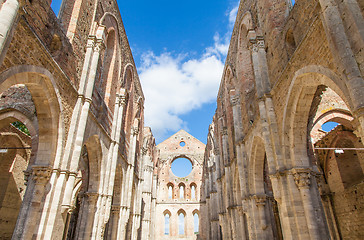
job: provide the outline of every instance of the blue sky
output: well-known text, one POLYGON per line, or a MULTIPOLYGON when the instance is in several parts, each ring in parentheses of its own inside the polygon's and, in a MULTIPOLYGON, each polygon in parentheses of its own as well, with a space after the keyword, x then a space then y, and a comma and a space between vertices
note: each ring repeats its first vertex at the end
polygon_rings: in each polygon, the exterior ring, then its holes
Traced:
MULTIPOLYGON (((145 106, 145 125, 151 127, 158 144, 179 130, 184 129, 202 142, 206 143, 208 127, 212 120, 216 107, 216 96, 221 78, 238 4, 238 0, 201 0, 197 1, 187 0, 181 2, 161 0, 151 1, 142 0, 136 1, 119 0, 118 3, 123 21, 136 64, 138 72, 146 99, 145 106)), ((52 3, 52 7, 56 12, 61 2, 57 0, 52 3)))

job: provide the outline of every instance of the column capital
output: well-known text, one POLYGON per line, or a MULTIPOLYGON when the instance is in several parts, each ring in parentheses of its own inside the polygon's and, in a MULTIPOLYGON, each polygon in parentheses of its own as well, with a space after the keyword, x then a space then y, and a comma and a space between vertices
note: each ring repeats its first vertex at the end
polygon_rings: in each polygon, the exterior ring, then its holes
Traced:
POLYGON ((227 127, 223 127, 221 131, 221 135, 224 136, 224 135, 228 135, 227 127))
POLYGON ((294 179, 294 180, 296 184, 299 189, 305 188, 309 188, 311 183, 310 179, 311 177, 311 170, 309 169, 293 169, 292 172, 294 179))
POLYGON ((115 213, 113 214, 120 212, 121 206, 119 205, 112 205, 111 208, 112 213, 115 213))
POLYGON ((220 155, 220 151, 219 148, 215 147, 213 150, 214 155, 216 156, 220 155))
POLYGON ((148 148, 142 147, 142 155, 147 155, 148 151, 148 148))
POLYGON ((118 95, 119 100, 119 104, 125 106, 127 102, 128 99, 126 94, 122 95, 118 95))
POLYGON ((147 165, 144 167, 144 171, 153 172, 154 169, 153 166, 149 166, 147 165))
POLYGON ((97 192, 85 192, 84 195, 87 199, 89 202, 95 202, 97 199, 99 195, 97 192))
POLYGON ((240 104, 240 96, 241 95, 238 94, 234 95, 230 97, 230 101, 233 106, 238 106, 236 105, 240 104))
POLYGON ((103 40, 102 39, 98 39, 95 41, 95 45, 94 50, 96 52, 100 52, 106 48, 106 47, 103 40))
POLYGON ((131 130, 133 136, 135 136, 139 134, 139 128, 137 127, 132 127, 131 130))
POLYGON ((88 37, 86 48, 94 48, 96 39, 96 38, 97 37, 92 35, 88 37))
POLYGON ((51 175, 52 170, 51 169, 49 166, 32 166, 32 178, 35 183, 35 184, 44 185, 47 183, 51 175))
POLYGON ((71 206, 67 209, 67 213, 70 214, 72 214, 76 209, 77 208, 73 205, 71 206))
POLYGON ((250 44, 250 50, 254 52, 258 52, 261 49, 265 50, 265 45, 264 38, 261 36, 256 36, 258 37, 249 40, 250 44))
POLYGON ((267 199, 266 195, 254 195, 253 194, 252 199, 255 200, 255 203, 257 207, 261 206, 265 206, 266 202, 266 197, 267 199))

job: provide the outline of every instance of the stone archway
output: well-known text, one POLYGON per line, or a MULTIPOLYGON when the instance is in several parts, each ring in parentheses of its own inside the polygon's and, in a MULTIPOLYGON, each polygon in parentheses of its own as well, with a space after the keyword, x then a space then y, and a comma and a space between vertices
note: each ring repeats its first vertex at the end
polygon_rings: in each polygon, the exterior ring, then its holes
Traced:
POLYGON ((251 224, 255 223, 256 227, 251 228, 256 232, 254 233, 257 238, 276 239, 283 239, 282 234, 281 225, 277 202, 274 196, 273 189, 268 170, 268 166, 267 157, 265 149, 266 149, 263 139, 257 136, 255 136, 253 140, 250 161, 251 159, 249 170, 250 170, 249 179, 249 184, 253 202, 252 203, 253 213, 249 214, 255 216, 251 224))
POLYGON ((44 68, 33 66, 23 65, 15 67, 9 69, 0 74, 0 91, 1 93, 13 86, 18 84, 25 85, 31 95, 35 108, 38 124, 32 131, 37 132, 34 144, 37 143, 37 146, 31 146, 35 151, 32 152, 32 159, 28 167, 28 171, 30 175, 23 201, 14 232, 13 237, 20 238, 30 239, 37 230, 38 225, 42 215, 46 213, 42 201, 43 195, 48 187, 49 189, 48 181, 51 173, 50 169, 54 166, 54 164, 58 165, 60 162, 62 151, 63 128, 61 100, 57 86, 51 74, 44 68))
POLYGON ((314 163, 310 157, 310 148, 308 142, 310 131, 308 125, 314 111, 313 104, 319 86, 327 87, 333 90, 345 103, 351 110, 352 103, 344 80, 328 69, 316 65, 314 66, 308 66, 296 72, 289 88, 283 115, 282 138, 285 169, 290 169, 286 178, 289 194, 283 197, 296 204, 284 204, 283 208, 296 213, 291 217, 291 221, 296 221, 299 227, 297 229, 300 235, 309 237, 315 239, 326 237, 330 234, 325 218, 316 179, 317 172, 314 163), (300 214, 297 209, 305 209, 300 214), (304 218, 305 221, 299 220, 304 218))

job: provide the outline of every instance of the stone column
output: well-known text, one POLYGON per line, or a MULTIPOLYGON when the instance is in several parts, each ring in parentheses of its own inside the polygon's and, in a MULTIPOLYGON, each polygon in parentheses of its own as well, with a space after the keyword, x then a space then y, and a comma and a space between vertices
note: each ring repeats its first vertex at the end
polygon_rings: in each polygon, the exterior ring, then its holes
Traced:
POLYGON ((78 124, 77 130, 74 142, 73 152, 71 153, 70 164, 69 168, 71 173, 67 181, 62 205, 62 212, 64 212, 71 206, 72 192, 74 185, 75 181, 75 177, 77 174, 77 170, 82 148, 84 139, 84 135, 90 107, 92 100, 92 94, 94 86, 97 69, 100 53, 104 48, 104 39, 100 38, 104 35, 105 27, 100 27, 98 35, 102 35, 96 39, 96 42, 94 50, 91 61, 91 64, 89 68, 84 67, 84 69, 88 69, 88 74, 84 96, 85 100, 81 109, 78 124))
POLYGON ((124 198, 123 197, 122 210, 122 216, 120 220, 119 219, 118 239, 125 239, 126 227, 127 223, 129 219, 130 210, 132 194, 133 193, 134 173, 134 166, 136 151, 137 137, 139 133, 139 128, 135 124, 132 128, 130 139, 128 158, 128 163, 129 163, 125 180, 125 186, 123 194, 124 198))
POLYGON ((25 208, 23 213, 21 209, 21 214, 18 219, 13 235, 12 239, 32 239, 35 232, 35 228, 39 221, 41 212, 42 200, 44 196, 46 188, 45 187, 49 180, 51 173, 51 169, 47 166, 32 166, 32 183, 28 183, 30 186, 31 191, 27 191, 26 194, 25 199, 29 199, 29 203, 22 202, 22 209, 25 208), (27 206, 25 205, 30 204, 27 206))
POLYGON ((150 238, 150 233, 151 214, 152 208, 151 210, 152 198, 152 191, 153 175, 152 177, 153 171, 153 163, 151 160, 149 155, 147 155, 148 153, 147 149, 143 149, 144 175, 142 198, 143 199, 145 203, 144 210, 144 215, 142 221, 142 232, 141 239, 145 240, 149 240, 150 238))
POLYGON ((244 210, 242 205, 236 207, 237 211, 237 217, 239 218, 240 226, 241 230, 240 228, 241 239, 246 240, 244 239, 248 239, 248 236, 246 234, 247 231, 244 217, 244 210))
POLYGON ((266 93, 270 91, 270 87, 267 62, 265 49, 264 38, 260 36, 258 36, 254 39, 250 39, 251 47, 250 45, 251 51, 252 59, 255 78, 257 93, 257 97, 260 98, 266 93))
POLYGON ((5 56, 4 48, 9 34, 13 27, 18 13, 19 7, 20 6, 19 1, 15 0, 6 0, 0 9, 0 63, 2 62, 1 57, 1 56, 5 56))
MULTIPOLYGON (((237 160, 237 164, 238 168, 240 185, 242 194, 242 198, 246 197, 248 193, 248 177, 247 158, 245 149, 245 145, 243 142, 243 129, 241 111, 240 95, 234 95, 233 97, 232 95, 230 100, 232 105, 233 112, 233 116, 235 135, 235 144, 237 160)), ((240 204, 242 203, 237 203, 240 204)))
POLYGON ((226 212, 222 214, 222 218, 223 224, 221 225, 223 229, 223 233, 224 239, 232 239, 232 235, 230 223, 226 212))
POLYGON ((241 216, 240 211, 238 206, 234 206, 233 210, 234 222, 235 226, 236 224, 236 239, 245 239, 245 231, 241 216))
POLYGON ((259 196, 255 195, 254 196, 255 204, 258 210, 259 220, 260 218, 259 230, 257 230, 261 232, 261 238, 268 239, 274 238, 273 237, 273 235, 271 229, 268 229, 267 218, 265 210, 266 202, 266 196, 264 195, 259 196))
POLYGON ((254 218, 255 214, 255 213, 252 209, 252 200, 250 195, 242 200, 242 212, 244 220, 244 223, 246 223, 245 229, 246 227, 248 234, 247 238, 250 239, 257 239, 255 227, 256 227, 255 221, 256 219, 254 218))
POLYGON ((115 239, 125 239, 126 235, 126 225, 127 223, 130 210, 130 208, 126 206, 121 206, 120 217, 119 215, 118 225, 117 238, 115 239))
POLYGON ((84 194, 85 207, 83 209, 83 213, 82 218, 80 224, 79 234, 78 239, 91 239, 94 224, 93 223, 94 218, 96 210, 96 205, 99 194, 95 192, 88 192, 84 194))
POLYGON ((156 203, 157 185, 157 173, 156 175, 153 171, 153 179, 152 192, 152 196, 151 213, 151 225, 150 232, 151 240, 154 240, 155 238, 154 236, 155 234, 156 215, 156 203))
MULTIPOLYGON (((67 183, 67 179, 71 176, 71 179, 75 179, 77 175, 77 172, 70 172, 67 170, 69 166, 69 159, 72 152, 76 134, 68 134, 67 141, 64 154, 63 159, 60 166, 60 174, 57 180, 56 185, 53 189, 54 193, 54 197, 53 197, 50 212, 56 212, 59 206, 61 200, 61 205, 64 197, 63 193, 64 189, 64 184, 67 183)), ((76 133, 76 131, 79 121, 82 106, 84 99, 85 86, 89 71, 90 64, 95 46, 96 38, 95 36, 90 36, 87 43, 86 50, 85 58, 82 72, 80 80, 80 84, 78 90, 78 98, 75 106, 73 110, 69 132, 70 133, 76 133)), ((48 236, 52 235, 55 219, 55 215, 50 217, 47 221, 45 235, 48 236)), ((62 209, 63 217, 65 217, 71 202, 63 204, 62 209)), ((71 194, 71 192, 67 194, 71 194)))
MULTIPOLYGON (((322 12, 322 19, 325 31, 330 44, 329 45, 336 61, 346 75, 347 79, 346 83, 353 105, 354 115, 358 120, 362 140, 364 137, 364 101, 362 95, 364 91, 364 83, 362 74, 354 55, 353 51, 346 33, 342 18, 339 10, 336 1, 332 0, 319 0, 322 12)), ((363 16, 359 14, 356 20, 362 20, 363 16)))
POLYGON ((294 179, 297 186, 300 192, 304 208, 305 215, 308 229, 309 231, 310 239, 321 239, 319 231, 317 226, 316 219, 314 212, 315 212, 313 205, 312 199, 311 198, 310 187, 311 181, 310 183, 311 171, 308 169, 294 169, 293 174, 294 179))
POLYGON ((139 180, 137 184, 136 194, 135 196, 134 203, 131 204, 134 204, 132 218, 132 222, 133 228, 132 226, 131 240, 136 240, 138 236, 138 230, 140 226, 141 210, 142 189, 141 184, 141 180, 139 180))
POLYGON ((123 120, 123 114, 127 99, 126 91, 122 88, 119 95, 118 93, 115 106, 113 123, 111 136, 112 142, 110 147, 108 159, 108 163, 106 167, 106 172, 103 177, 107 180, 104 182, 103 193, 104 193, 99 201, 102 204, 99 204, 100 208, 98 216, 98 219, 94 219, 97 221, 97 232, 94 239, 103 239, 103 233, 110 215, 110 210, 112 202, 112 196, 114 188, 115 172, 116 167, 117 163, 120 142, 119 142, 123 120))
POLYGON ((111 208, 111 215, 110 217, 111 221, 111 225, 109 228, 108 238, 106 238, 112 240, 115 239, 119 239, 117 238, 118 226, 118 218, 119 220, 121 206, 117 205, 112 205, 111 208))

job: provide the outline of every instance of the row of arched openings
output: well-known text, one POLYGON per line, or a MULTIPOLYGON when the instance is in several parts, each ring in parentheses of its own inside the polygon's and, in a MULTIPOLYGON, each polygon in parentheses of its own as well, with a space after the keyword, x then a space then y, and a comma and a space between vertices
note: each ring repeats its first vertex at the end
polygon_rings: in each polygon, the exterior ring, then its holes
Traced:
MULTIPOLYGON (((179 195, 179 199, 187 199, 186 195, 186 187, 184 183, 180 183, 178 186, 179 195)), ((174 191, 174 186, 172 183, 168 183, 167 185, 168 193, 168 199, 173 199, 175 198, 174 191)), ((198 199, 196 197, 196 192, 197 186, 195 183, 191 183, 190 186, 191 193, 190 198, 192 200, 198 199)))
MULTIPOLYGON (((178 235, 185 235, 186 233, 186 212, 182 209, 177 212, 178 218, 178 235)), ((171 214, 167 209, 164 213, 164 234, 166 235, 170 235, 171 233, 170 228, 171 230, 171 214)), ((197 210, 196 210, 192 212, 193 216, 193 224, 194 234, 198 234, 199 232, 199 215, 197 210)))

